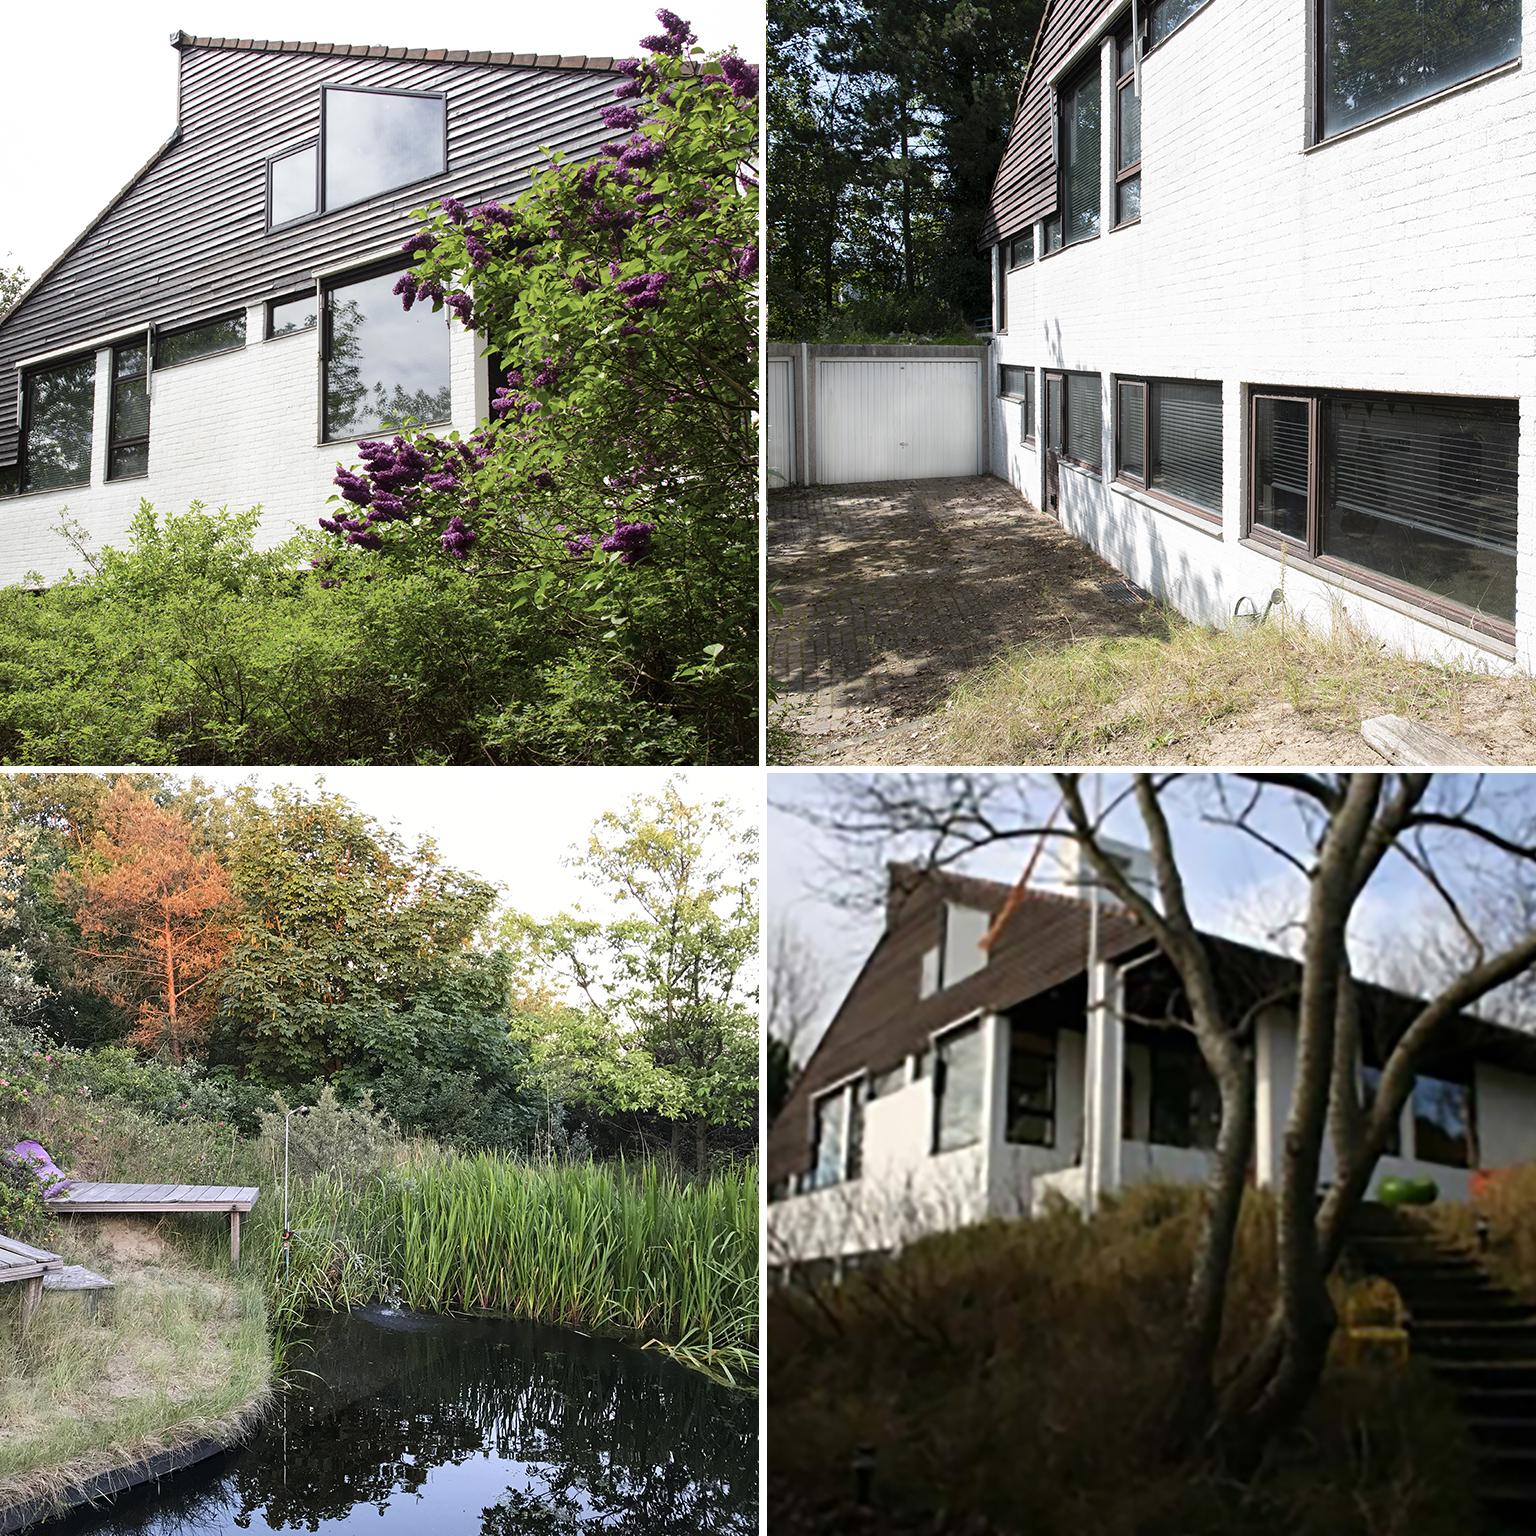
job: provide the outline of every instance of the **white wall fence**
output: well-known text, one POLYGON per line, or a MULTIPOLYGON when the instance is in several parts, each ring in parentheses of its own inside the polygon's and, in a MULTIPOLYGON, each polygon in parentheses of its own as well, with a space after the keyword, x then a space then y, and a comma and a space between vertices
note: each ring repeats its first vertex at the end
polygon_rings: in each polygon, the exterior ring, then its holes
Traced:
POLYGON ((967 476, 985 473, 989 461, 986 346, 779 344, 769 344, 767 363, 766 459, 769 489, 795 485, 840 484, 967 476))

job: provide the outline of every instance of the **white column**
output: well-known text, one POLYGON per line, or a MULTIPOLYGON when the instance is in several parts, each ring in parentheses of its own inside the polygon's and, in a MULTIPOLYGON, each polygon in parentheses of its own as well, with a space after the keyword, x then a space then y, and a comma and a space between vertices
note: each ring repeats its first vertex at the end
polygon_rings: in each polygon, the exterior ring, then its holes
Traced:
POLYGON ((90 485, 99 486, 105 483, 109 449, 112 397, 112 347, 105 347, 96 351, 93 399, 90 485))
POLYGON ((1102 962, 1090 968, 1088 975, 1088 1004, 1084 1096, 1085 1205, 1088 1215, 1096 1211, 1102 1196, 1119 1190, 1122 1180, 1122 1135, 1124 1054, 1124 1029, 1118 973, 1102 962))
POLYGON ((986 1156, 985 1177, 987 1213, 993 1215, 1017 1215, 1016 1202, 1009 1198, 1010 1161, 1007 1152, 1007 1100, 1010 1030, 1006 1016, 988 1012, 980 1022, 983 1049, 982 1118, 982 1143, 986 1156))

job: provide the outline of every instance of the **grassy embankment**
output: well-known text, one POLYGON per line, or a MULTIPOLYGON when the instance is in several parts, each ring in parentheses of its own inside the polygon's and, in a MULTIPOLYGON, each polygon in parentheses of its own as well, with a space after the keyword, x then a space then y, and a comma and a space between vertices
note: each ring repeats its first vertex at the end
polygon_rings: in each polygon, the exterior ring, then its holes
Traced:
MULTIPOLYGON (((1065 1211, 1028 1221, 995 1224, 918 1243, 886 1268, 866 1271, 813 1298, 782 1292, 771 1298, 768 1317, 769 1501, 773 1527, 786 1533, 861 1530, 1116 1536, 1231 1536, 1472 1536, 1472 1463, 1455 1408, 1422 1369, 1334 1358, 1323 1392, 1299 1428, 1275 1445, 1253 1484, 1238 1486, 1212 1470, 1171 1463, 1160 1454, 1176 1366, 1173 1349, 1195 1232, 1194 1192, 1141 1187, 1089 1224, 1065 1211), (854 1511, 852 1465, 860 1444, 875 1450, 874 1511, 854 1511)), ((1255 1195, 1248 1203, 1221 1348, 1228 1364, 1257 1336, 1272 1299, 1273 1204, 1255 1195)))

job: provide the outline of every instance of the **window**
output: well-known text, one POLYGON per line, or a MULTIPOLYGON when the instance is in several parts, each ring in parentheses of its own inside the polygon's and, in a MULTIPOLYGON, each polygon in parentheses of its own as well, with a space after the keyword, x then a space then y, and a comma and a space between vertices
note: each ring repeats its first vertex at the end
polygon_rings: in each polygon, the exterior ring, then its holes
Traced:
POLYGON ((1494 635, 1513 638, 1517 504, 1518 411, 1515 402, 1336 393, 1254 396, 1254 475, 1250 495, 1250 527, 1256 536, 1281 541, 1298 554, 1408 596, 1494 635))
POLYGON ((147 338, 115 346, 112 355, 112 390, 108 456, 106 474, 108 480, 147 476, 149 468, 150 405, 147 374, 148 352, 147 338))
POLYGON ((30 492, 83 486, 90 484, 96 363, 95 354, 91 354, 28 372, 24 380, 22 490, 30 492))
POLYGON ((1418 1160, 1455 1168, 1469 1168, 1475 1164, 1475 1125, 1473 1092, 1470 1084, 1422 1076, 1416 1079, 1412 1099, 1414 1121, 1415 1155, 1418 1160))
POLYGON ((1012 365, 1003 365, 1000 370, 1000 394, 1005 398, 1019 402, 1021 406, 1020 421, 1020 437, 1023 442, 1033 441, 1035 433, 1036 374, 1033 367, 1012 365))
POLYGON ((936 1040, 933 1078, 935 1113, 933 1151, 939 1153, 974 1145, 981 1138, 983 1072, 981 1031, 978 1024, 970 1024, 949 1032, 936 1040))
POLYGON ((1044 252, 1048 255, 1060 250, 1062 246, 1062 219, 1059 213, 1048 217, 1044 223, 1044 252))
POLYGON ((1216 1146, 1221 1123, 1221 1103, 1217 1085, 1198 1050, 1161 1048, 1152 1051, 1151 1139, 1154 1144, 1190 1149, 1211 1150, 1216 1146))
POLYGON ((1141 211, 1141 166, 1140 125, 1141 105, 1136 83, 1135 56, 1135 38, 1127 29, 1116 40, 1117 73, 1115 139, 1116 160, 1115 227, 1138 221, 1141 211))
POLYGON ((299 149, 271 159, 268 163, 268 228, 275 228, 315 214, 318 210, 319 182, 319 157, 317 144, 311 143, 299 149))
POLYGON ((813 1162, 809 1184, 812 1189, 826 1188, 843 1181, 845 1176, 845 1129, 847 1122, 849 1097, 846 1085, 815 1100, 813 1107, 813 1162))
POLYGON ((1059 240, 1066 247, 1097 236, 1100 231, 1100 143, 1101 93, 1100 68, 1097 56, 1073 82, 1062 87, 1059 98, 1059 240))
POLYGON ((158 333, 155 342, 154 364, 157 369, 169 368, 207 356, 242 348, 245 343, 246 315, 241 311, 195 325, 158 333))
MULTIPOLYGON (((1383 1073, 1381 1068, 1367 1064, 1361 1068, 1361 1095, 1362 1109, 1368 1116, 1373 1110, 1379 1094, 1383 1073)), ((1401 1115, 1392 1129, 1384 1149, 1389 1156, 1401 1156, 1401 1115)))
POLYGON ((995 248, 994 266, 995 276, 995 331, 1001 333, 1007 331, 1007 273, 1006 248, 1000 245, 995 248))
POLYGON ((1150 9, 1148 30, 1151 44, 1155 45, 1164 40, 1204 7, 1208 0, 1156 0, 1150 9))
POLYGON ((1216 519, 1220 516, 1222 501, 1222 389, 1220 384, 1161 380, 1121 380, 1116 383, 1116 473, 1123 479, 1148 488, 1185 507, 1216 519))
POLYGON ((316 325, 319 309, 319 302, 315 293, 307 293, 293 298, 269 301, 266 307, 266 334, 268 339, 312 328, 316 325))
POLYGON ((1069 460, 1097 472, 1102 470, 1102 404, 1100 375, 1070 373, 1065 375, 1064 426, 1064 443, 1063 456, 1069 460))
POLYGON ((422 423, 442 423, 450 414, 449 334, 446 311, 435 313, 424 303, 406 312, 391 291, 401 268, 395 266, 374 275, 341 280, 327 286, 324 310, 324 435, 327 440, 355 438, 414 419, 422 423))
POLYGON ((446 131, 445 98, 440 95, 328 87, 323 90, 322 120, 324 207, 332 209, 443 173, 446 168, 446 131))
POLYGON ((18 464, 0 465, 0 498, 12 497, 18 494, 20 489, 20 468, 18 464))
POLYGON ((889 1069, 872 1074, 868 1079, 866 1098, 872 1100, 886 1096, 899 1090, 906 1083, 906 1069, 904 1061, 889 1069))
POLYGON ((1319 0, 1319 64, 1317 138, 1326 138, 1375 119, 1519 58, 1522 44, 1522 0, 1416 0, 1406 7, 1401 0, 1319 0))
POLYGON ((1011 1029, 1007 1089, 1006 1138, 1010 1143, 1050 1147, 1055 1145, 1056 1036, 1054 1030, 1046 1036, 1015 1025, 1011 1029))
POLYGON ((1009 269, 1015 269, 1031 264, 1034 259, 1034 232, 1032 227, 1022 235, 1013 239, 1009 246, 1009 269))

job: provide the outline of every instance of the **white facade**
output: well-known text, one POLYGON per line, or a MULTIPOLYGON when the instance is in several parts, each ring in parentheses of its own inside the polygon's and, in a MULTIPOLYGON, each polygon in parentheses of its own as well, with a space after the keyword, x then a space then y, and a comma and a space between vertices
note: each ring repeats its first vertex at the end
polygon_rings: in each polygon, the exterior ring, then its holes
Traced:
MULTIPOLYGON (((1202 1183, 1210 1174, 1210 1154, 1198 1148, 1160 1144, 1153 1141, 1153 1061, 1151 1047, 1128 1040, 1118 1008, 1123 970, 1106 964, 1090 994, 1106 999, 1101 1030, 1060 1029, 1056 1037, 1054 1133, 1051 1147, 1009 1142, 1006 1126, 1010 1025, 1001 1013, 974 1015, 983 1036, 982 1115, 976 1143, 953 1151, 934 1152, 936 1109, 931 1076, 914 1076, 914 1059, 908 1059, 905 1084, 864 1104, 860 1175, 775 1201, 768 1208, 767 1254, 770 1268, 891 1251, 926 1234, 1039 1212, 1055 1197, 1085 1209, 1116 1190, 1145 1182, 1202 1183)), ((1493 1169, 1536 1160, 1536 1080, 1481 1061, 1473 1069, 1472 1097, 1481 1167, 1493 1169)), ((1256 1047, 1257 1127, 1254 1175, 1261 1186, 1274 1186, 1281 1176, 1284 1134, 1294 1085, 1296 1040, 1294 1018, 1277 1008, 1258 1020, 1256 1047)), ((1372 1190, 1390 1176, 1431 1177, 1447 1201, 1468 1199, 1472 1171, 1421 1157, 1411 1099, 1404 1111, 1399 1154, 1381 1159, 1372 1190)), ((1321 1178, 1325 1184, 1335 1176, 1331 1150, 1325 1149, 1321 1178)), ((960 1018, 932 1038, 971 1022, 960 1018)))
MULTIPOLYGON (((237 512, 261 505, 260 546, 272 547, 336 509, 327 505, 337 464, 357 464, 354 442, 319 444, 320 400, 319 327, 263 340, 265 305, 254 302, 246 312, 245 347, 150 372, 149 476, 108 482, 105 475, 109 434, 111 347, 98 350, 90 486, 17 495, 0 500, 6 536, 0 542, 0 586, 38 579, 46 586, 82 564, 60 534, 61 520, 79 521, 88 530, 93 550, 126 545, 128 528, 143 499, 162 513, 185 513, 193 502, 237 512)), ((479 337, 450 322, 451 425, 438 430, 469 432, 488 414, 488 375, 479 337)))
MULTIPOLYGON (((1214 0, 1141 62, 1142 221, 1113 228, 1115 67, 1112 41, 1088 40, 1061 73, 1098 54, 1102 79, 1101 234, 1043 258, 1043 225, 1035 225, 1035 261, 1006 275, 1006 329, 993 343, 991 469, 1045 508, 1040 423, 1031 442, 1022 441, 1020 404, 997 395, 1000 365, 1036 368, 1038 415, 1045 404, 1045 368, 1100 374, 1104 421, 1101 476, 1062 464, 1058 514, 1064 525, 1154 595, 1201 623, 1227 625, 1239 605, 1262 612, 1277 587, 1289 611, 1325 628, 1340 611, 1408 653, 1450 656, 1495 670, 1536 665, 1536 71, 1520 62, 1319 145, 1309 143, 1313 6, 1214 0), (1520 427, 1515 645, 1344 575, 1326 575, 1243 539, 1249 460, 1248 400, 1255 385, 1519 400, 1520 427), (1137 490, 1113 484, 1113 381, 1117 375, 1222 383, 1224 500, 1215 524, 1137 490)), ((1536 36, 1536 0, 1523 0, 1526 48, 1536 36)))

